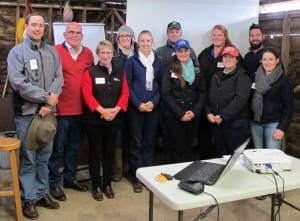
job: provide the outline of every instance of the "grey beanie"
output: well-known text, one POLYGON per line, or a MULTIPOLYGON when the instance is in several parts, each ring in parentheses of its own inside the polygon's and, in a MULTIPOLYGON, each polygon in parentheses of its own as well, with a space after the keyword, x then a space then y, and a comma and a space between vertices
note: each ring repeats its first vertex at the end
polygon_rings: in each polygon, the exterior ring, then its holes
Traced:
POLYGON ((117 38, 116 38, 118 42, 119 36, 121 33, 129 33, 131 36, 132 42, 134 42, 135 38, 134 32, 132 28, 127 25, 122 25, 118 30, 117 34, 117 38))

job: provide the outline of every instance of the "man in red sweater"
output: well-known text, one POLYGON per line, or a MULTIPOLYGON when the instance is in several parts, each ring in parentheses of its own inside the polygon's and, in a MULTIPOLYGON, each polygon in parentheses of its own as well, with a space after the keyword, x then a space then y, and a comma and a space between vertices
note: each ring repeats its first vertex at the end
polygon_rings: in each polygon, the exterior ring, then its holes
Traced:
POLYGON ((84 71, 94 63, 93 55, 90 49, 82 45, 81 42, 83 38, 82 28, 80 24, 75 22, 71 22, 66 26, 66 30, 63 34, 65 39, 63 43, 55 46, 61 58, 64 81, 64 86, 57 105, 57 118, 58 122, 57 127, 57 132, 54 139, 52 155, 49 160, 49 179, 50 193, 54 199, 61 201, 66 201, 66 196, 61 187, 61 180, 63 176, 64 188, 70 188, 79 191, 84 192, 88 190, 87 186, 83 186, 76 181, 76 170, 78 163, 78 155, 83 133, 81 124, 82 108, 81 83, 84 71), (64 166, 62 175, 59 173, 59 168, 63 159, 64 166))

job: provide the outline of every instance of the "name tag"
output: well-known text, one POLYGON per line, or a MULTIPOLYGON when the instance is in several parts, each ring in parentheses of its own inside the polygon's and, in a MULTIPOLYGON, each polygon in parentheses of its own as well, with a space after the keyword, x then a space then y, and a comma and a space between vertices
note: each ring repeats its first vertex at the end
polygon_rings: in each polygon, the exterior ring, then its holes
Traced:
POLYGON ((101 77, 102 78, 95 78, 95 83, 98 84, 105 84, 105 78, 101 77))
POLYGON ((173 71, 171 74, 171 78, 178 78, 178 77, 173 71))
POLYGON ((255 83, 252 83, 251 88, 254 89, 255 89, 255 83))
POLYGON ((37 70, 38 68, 37 64, 37 60, 35 59, 31 59, 30 62, 30 69, 33 70, 37 70))
POLYGON ((223 62, 218 62, 217 64, 217 68, 224 68, 224 66, 223 62))

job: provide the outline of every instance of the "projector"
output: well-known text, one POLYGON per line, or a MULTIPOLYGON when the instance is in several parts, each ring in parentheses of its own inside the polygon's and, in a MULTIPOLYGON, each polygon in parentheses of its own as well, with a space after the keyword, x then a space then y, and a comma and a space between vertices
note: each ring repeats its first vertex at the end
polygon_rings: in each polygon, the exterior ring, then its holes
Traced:
POLYGON ((248 149, 243 152, 243 157, 245 166, 250 170, 254 172, 267 173, 272 172, 272 169, 277 172, 292 170, 292 163, 289 157, 282 151, 278 149, 248 149))

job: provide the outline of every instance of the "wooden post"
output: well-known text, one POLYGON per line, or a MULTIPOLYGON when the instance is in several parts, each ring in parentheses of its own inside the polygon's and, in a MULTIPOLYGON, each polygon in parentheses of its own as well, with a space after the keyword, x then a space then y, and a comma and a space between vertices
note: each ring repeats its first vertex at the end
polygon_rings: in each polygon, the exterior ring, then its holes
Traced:
POLYGON ((288 73, 288 69, 290 57, 290 26, 291 20, 289 17, 288 12, 286 12, 283 17, 282 28, 282 34, 283 32, 282 41, 281 54, 281 58, 285 68, 286 72, 287 73, 288 73))
POLYGON ((110 38, 112 43, 114 43, 114 33, 115 21, 115 17, 113 13, 111 16, 111 26, 110 30, 111 36, 110 38))
POLYGON ((86 23, 87 12, 86 8, 83 8, 82 18, 82 22, 85 23, 86 23))
POLYGON ((122 17, 120 15, 117 9, 113 8, 112 10, 114 14, 121 24, 124 25, 126 23, 122 17))
POLYGON ((49 8, 48 11, 48 20, 49 18, 48 23, 48 38, 49 42, 52 42, 52 31, 53 27, 52 29, 53 19, 52 21, 53 15, 53 8, 49 8))

